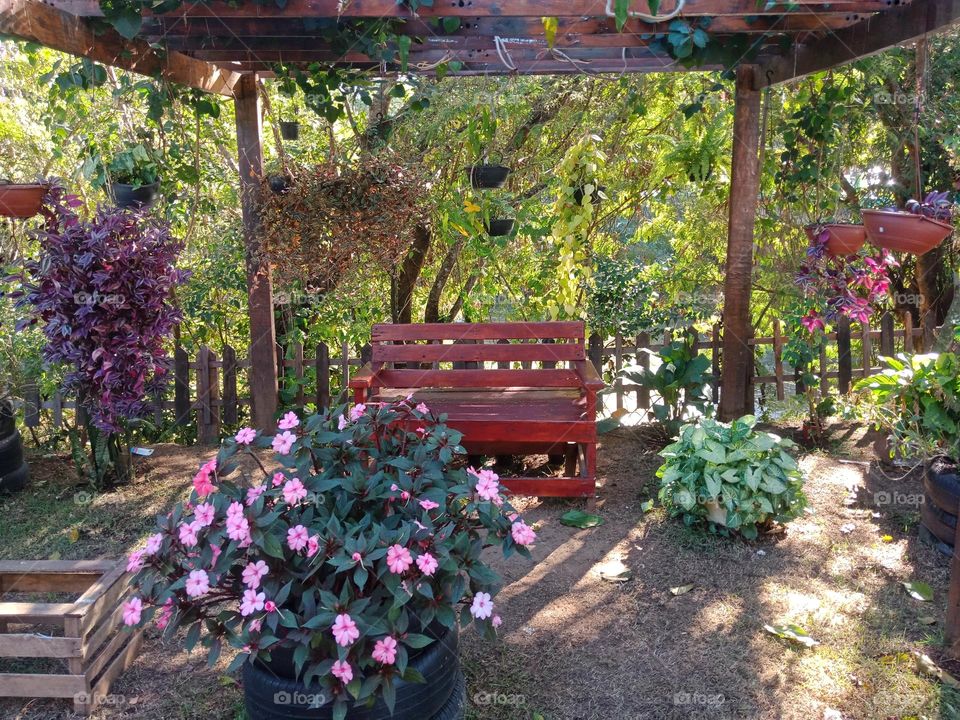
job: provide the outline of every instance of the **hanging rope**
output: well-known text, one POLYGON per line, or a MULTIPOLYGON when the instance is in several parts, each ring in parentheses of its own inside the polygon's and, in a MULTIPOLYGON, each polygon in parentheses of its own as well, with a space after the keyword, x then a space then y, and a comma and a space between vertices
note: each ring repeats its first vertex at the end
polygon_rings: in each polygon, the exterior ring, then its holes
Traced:
MULTIPOLYGON (((686 0, 677 0, 677 6, 669 13, 653 15, 636 11, 632 11, 628 10, 628 16, 649 23, 655 23, 668 21, 679 15, 685 6, 686 0)), ((609 17, 617 17, 613 7, 614 0, 606 0, 605 14, 609 17)))
POLYGON ((501 62, 512 72, 517 71, 517 67, 512 60, 508 50, 506 48, 504 42, 500 36, 495 36, 494 39, 496 50, 501 62))
POLYGON ((920 152, 919 127, 925 89, 925 83, 927 59, 927 39, 925 34, 922 39, 917 41, 915 61, 916 67, 915 100, 914 123, 913 131, 914 139, 914 156, 917 198, 917 202, 923 202, 920 152))

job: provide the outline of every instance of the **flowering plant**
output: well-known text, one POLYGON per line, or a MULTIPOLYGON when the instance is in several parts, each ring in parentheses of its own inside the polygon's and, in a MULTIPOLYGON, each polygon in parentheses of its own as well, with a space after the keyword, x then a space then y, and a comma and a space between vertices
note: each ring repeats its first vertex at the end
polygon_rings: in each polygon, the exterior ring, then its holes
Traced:
POLYGON ((318 682, 334 702, 334 717, 345 718, 350 697, 360 705, 381 697, 392 712, 395 677, 414 682, 420 678, 408 664, 410 654, 434 641, 439 627, 454 629, 460 602, 471 603, 459 622, 473 621, 491 637, 500 623, 492 602, 501 580, 480 556, 484 548, 499 545, 506 557, 515 551, 527 557, 536 535, 507 504, 495 473, 464 467, 460 435, 422 405, 400 402, 318 412, 303 419, 287 412, 272 439, 249 428, 242 429, 196 474, 192 496, 159 521, 159 531, 128 559, 140 594, 125 604, 124 623, 137 626, 154 618, 162 628, 186 627, 188 651, 200 640, 215 660, 224 642, 241 650, 230 670, 258 658, 268 663, 276 650, 291 647, 297 673, 304 683, 318 682), (267 469, 253 449, 272 447, 279 467, 267 469))
POLYGON ((874 311, 874 306, 883 301, 890 288, 889 268, 900 265, 889 251, 883 249, 880 254, 872 256, 862 249, 858 254, 845 257, 833 256, 826 251, 827 231, 816 236, 807 251, 807 262, 801 266, 796 281, 807 298, 814 301, 813 306, 802 320, 803 326, 810 332, 824 328, 827 322, 832 322, 842 316, 865 323, 874 311))
POLYGON ((905 205, 905 209, 911 213, 921 215, 948 223, 952 222, 952 218, 953 204, 949 197, 950 193, 947 191, 932 191, 924 198, 922 202, 914 199, 908 200, 905 205))

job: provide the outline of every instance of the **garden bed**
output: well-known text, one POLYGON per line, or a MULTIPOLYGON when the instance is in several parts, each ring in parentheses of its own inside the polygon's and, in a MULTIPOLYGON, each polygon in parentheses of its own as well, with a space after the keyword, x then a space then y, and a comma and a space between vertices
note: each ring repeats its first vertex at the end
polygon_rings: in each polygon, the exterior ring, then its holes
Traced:
MULTIPOLYGON (((915 649, 939 660, 949 563, 915 538, 919 511, 908 499, 920 491, 919 479, 871 470, 872 441, 859 430, 834 425, 832 455, 812 454, 803 459, 811 510, 780 535, 749 543, 700 536, 667 519, 659 506, 645 513, 640 503, 655 496, 658 459, 643 429, 623 429, 606 436, 598 456, 603 525, 583 531, 559 524, 559 515, 583 501, 521 501, 526 519, 540 523, 535 565, 490 558, 507 582, 496 603, 504 621, 499 644, 484 641, 470 631, 464 633, 463 658, 468 677, 468 718, 565 720, 601 718, 821 718, 829 708, 847 718, 952 717, 960 697, 917 671, 909 653, 915 649), (800 624, 821 644, 807 650, 767 633, 763 625, 800 624), (933 603, 912 600, 900 582, 924 580, 935 590, 933 603), (622 584, 601 579, 601 571, 616 571, 618 561, 633 574, 622 584), (669 590, 692 584, 692 589, 676 596, 669 590)), ((118 556, 145 538, 155 515, 186 494, 195 467, 210 451, 165 445, 143 463, 137 483, 108 495, 92 496, 66 484, 69 465, 56 459, 33 461, 36 482, 19 496, 0 499, 0 559, 55 557, 68 559, 118 556)), ((114 703, 100 709, 94 718, 242 718, 242 695, 235 681, 223 676, 229 653, 211 670, 200 653, 187 655, 179 645, 164 646, 155 630, 148 630, 140 657, 113 687, 114 703)), ((69 702, 0 700, 0 716, 42 720, 73 718, 69 702)))

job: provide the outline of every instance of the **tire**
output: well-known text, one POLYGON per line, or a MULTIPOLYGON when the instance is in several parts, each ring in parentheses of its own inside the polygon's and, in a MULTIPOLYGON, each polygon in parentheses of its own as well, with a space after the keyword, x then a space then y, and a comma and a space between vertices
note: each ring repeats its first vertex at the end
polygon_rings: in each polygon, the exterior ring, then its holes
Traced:
POLYGON ((23 489, 26 485, 29 479, 29 468, 26 462, 23 462, 19 468, 13 472, 9 473, 0 474, 0 492, 15 492, 23 489))
POLYGON ((957 473, 957 466, 946 457, 939 457, 933 459, 926 465, 923 478, 923 485, 928 497, 938 509, 951 514, 955 514, 960 506, 960 480, 957 473))
MULTIPOLYGON (((396 699, 393 716, 381 699, 370 708, 365 706, 351 707, 348 711, 347 720, 434 720, 451 720, 459 716, 448 712, 458 704, 462 714, 464 702, 465 687, 458 661, 458 633, 456 629, 447 632, 410 660, 409 665, 417 669, 426 679, 426 683, 413 683, 395 679, 396 699), (459 702, 451 704, 458 691, 461 698, 459 702)), ((308 686, 289 677, 277 676, 271 669, 260 663, 246 663, 243 668, 244 695, 248 720, 331 720, 333 716, 332 702, 312 708, 309 703, 310 696, 325 695, 322 686, 308 686), (304 701, 296 703, 298 697, 304 701)))
POLYGON ((0 404, 0 440, 7 438, 15 432, 15 414, 12 405, 9 401, 2 401, 0 404))
POLYGON ((957 516, 946 512, 936 507, 933 503, 925 502, 921 507, 921 523, 937 540, 952 545, 956 534, 957 516))
POLYGON ((22 439, 19 431, 15 430, 12 434, 0 441, 0 475, 18 470, 24 461, 22 439))
POLYGON ((938 539, 921 523, 918 532, 918 536, 921 541, 925 543, 933 546, 936 551, 947 557, 952 557, 954 550, 953 546, 938 539))

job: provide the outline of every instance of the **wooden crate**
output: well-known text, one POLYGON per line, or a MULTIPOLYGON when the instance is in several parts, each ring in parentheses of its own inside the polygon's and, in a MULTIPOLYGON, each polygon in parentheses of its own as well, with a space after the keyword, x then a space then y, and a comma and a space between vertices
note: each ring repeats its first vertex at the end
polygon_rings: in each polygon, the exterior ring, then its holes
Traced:
POLYGON ((0 673, 0 697, 73 698, 75 712, 86 715, 108 696, 111 683, 130 665, 137 654, 142 640, 142 631, 130 632, 122 627, 122 606, 130 590, 129 579, 124 563, 111 560, 87 561, 0 561, 0 658, 42 658, 59 659, 65 662, 67 673, 0 673), (72 593, 78 596, 69 602, 21 602, 3 601, 6 593, 72 593), (41 633, 38 627, 58 629, 51 635, 46 629, 41 633))

